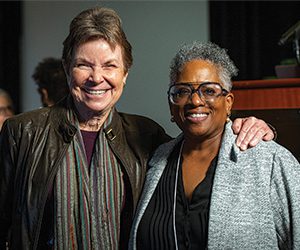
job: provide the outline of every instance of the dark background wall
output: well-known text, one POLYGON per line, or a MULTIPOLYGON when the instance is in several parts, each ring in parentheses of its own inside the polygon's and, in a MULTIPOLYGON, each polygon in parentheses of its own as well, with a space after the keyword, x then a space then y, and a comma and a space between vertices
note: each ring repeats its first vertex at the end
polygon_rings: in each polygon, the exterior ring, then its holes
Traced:
POLYGON ((239 75, 236 80, 262 79, 263 77, 275 76, 274 66, 279 64, 283 59, 295 57, 291 42, 281 47, 277 43, 283 33, 300 20, 300 1, 209 1, 210 19, 210 39, 221 46, 228 49, 229 54, 239 69, 239 75))
MULTIPOLYGON (((209 1, 210 19, 210 39, 221 46, 228 49, 229 54, 239 69, 239 76, 234 80, 245 80, 269 78, 275 76, 275 65, 279 65, 282 60, 289 58, 295 59, 292 41, 280 47, 278 43, 283 33, 300 20, 300 1, 209 1)), ((235 117, 241 117, 254 116, 263 119, 274 126, 278 133, 277 142, 289 149, 297 158, 300 162, 300 146, 299 142, 300 138, 299 130, 300 122, 300 109, 284 109, 276 110, 272 109, 270 110, 241 110, 234 112, 235 117)))
POLYGON ((20 110, 20 52, 21 28, 21 2, 15 1, 10 2, 6 1, 0 1, 0 88, 1 88, 9 92, 12 98, 17 112, 20 110))

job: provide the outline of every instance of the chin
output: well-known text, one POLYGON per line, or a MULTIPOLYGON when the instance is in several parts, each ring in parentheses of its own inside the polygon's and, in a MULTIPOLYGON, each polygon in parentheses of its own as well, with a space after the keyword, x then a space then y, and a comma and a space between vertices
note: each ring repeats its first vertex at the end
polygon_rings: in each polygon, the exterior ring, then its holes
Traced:
POLYGON ((90 110, 95 113, 103 113, 108 111, 111 110, 111 106, 105 105, 107 106, 93 106, 89 107, 90 110))

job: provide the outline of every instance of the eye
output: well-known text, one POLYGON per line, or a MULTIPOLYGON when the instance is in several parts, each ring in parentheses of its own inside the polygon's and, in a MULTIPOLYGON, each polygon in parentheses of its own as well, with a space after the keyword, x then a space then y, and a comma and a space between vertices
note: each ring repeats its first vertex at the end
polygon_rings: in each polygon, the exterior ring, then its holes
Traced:
POLYGON ((201 89, 202 94, 206 96, 215 96, 219 95, 221 90, 218 86, 219 85, 203 85, 201 89))
POLYGON ((174 86, 173 90, 172 91, 172 95, 175 97, 181 97, 185 96, 190 95, 191 91, 188 87, 178 86, 174 86))
POLYGON ((216 93, 215 89, 211 88, 207 87, 209 88, 205 88, 202 90, 203 94, 211 96, 214 96, 216 93))
POLYGON ((90 67, 90 65, 86 63, 78 63, 74 66, 80 69, 89 69, 90 67))
POLYGON ((118 64, 114 62, 106 62, 103 66, 103 68, 111 69, 116 68, 118 68, 118 64))

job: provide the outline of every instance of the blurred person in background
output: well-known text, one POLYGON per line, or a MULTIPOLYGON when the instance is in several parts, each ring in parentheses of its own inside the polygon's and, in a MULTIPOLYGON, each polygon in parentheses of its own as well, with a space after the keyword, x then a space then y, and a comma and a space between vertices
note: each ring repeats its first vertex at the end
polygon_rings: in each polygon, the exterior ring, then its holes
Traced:
POLYGON ((32 76, 35 82, 38 86, 38 91, 40 95, 42 105, 45 107, 53 105, 69 94, 69 88, 67 82, 66 76, 64 71, 61 59, 49 57, 42 60, 36 67, 32 76))
POLYGON ((3 124, 6 119, 14 115, 14 109, 12 100, 10 96, 6 90, 0 89, 0 132, 3 124))

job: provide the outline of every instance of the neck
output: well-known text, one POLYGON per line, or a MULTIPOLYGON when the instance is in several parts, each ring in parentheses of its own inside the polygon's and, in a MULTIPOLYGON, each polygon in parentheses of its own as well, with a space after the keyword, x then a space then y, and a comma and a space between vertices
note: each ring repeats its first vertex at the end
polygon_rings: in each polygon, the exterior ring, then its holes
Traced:
POLYGON ((78 113, 79 126, 81 130, 88 131, 99 131, 102 127, 108 116, 110 112, 110 111, 103 113, 99 113, 87 112, 84 114, 82 114, 78 113))
POLYGON ((183 155, 186 156, 193 156, 203 160, 211 160, 217 156, 221 144, 222 136, 223 133, 220 133, 215 136, 211 138, 201 138, 197 137, 195 138, 185 137, 185 139, 183 149, 183 155))

